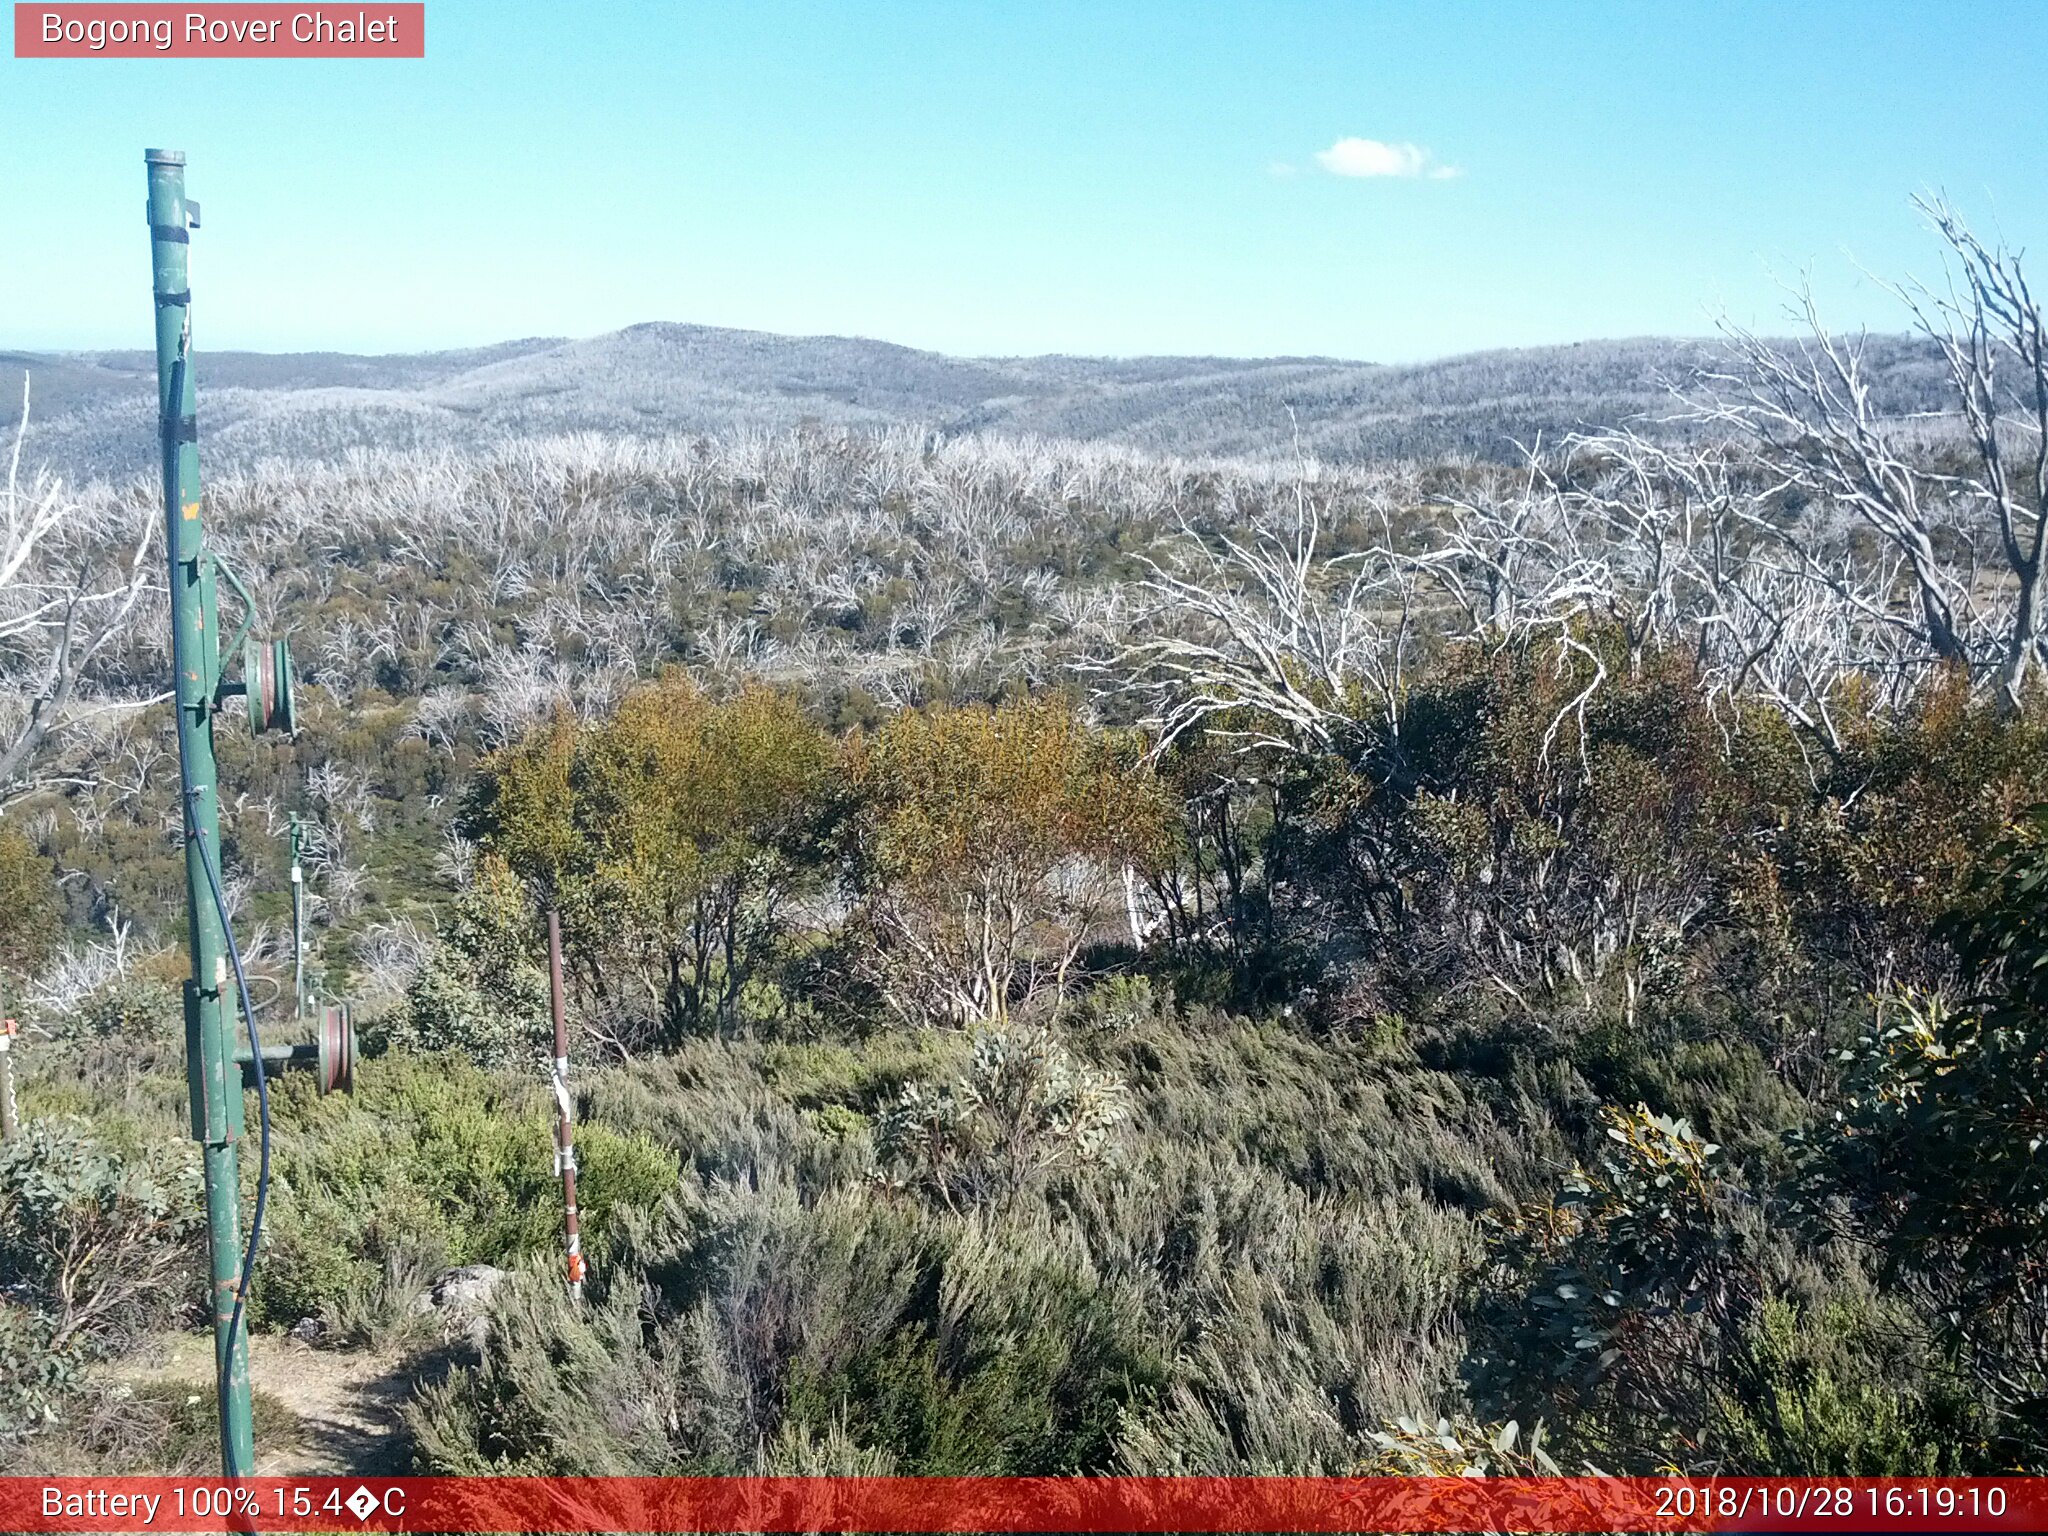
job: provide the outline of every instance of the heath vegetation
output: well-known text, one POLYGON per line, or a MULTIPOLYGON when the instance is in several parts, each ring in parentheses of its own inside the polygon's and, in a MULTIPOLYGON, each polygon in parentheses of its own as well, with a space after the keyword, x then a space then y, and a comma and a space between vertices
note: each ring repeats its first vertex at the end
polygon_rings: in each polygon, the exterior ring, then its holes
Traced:
MULTIPOLYGON (((305 664, 304 727, 294 744, 224 731, 223 854, 260 1007, 290 1014, 284 820, 307 817, 314 965, 323 992, 356 998, 370 1052, 352 1100, 279 1084, 272 1229, 252 1318, 320 1344, 449 1350, 407 1412, 425 1471, 928 1473, 1657 1470, 1854 1474, 2048 1470, 2048 1182, 2041 1169, 2048 737, 2041 631, 2048 477, 2048 347, 2017 263, 1933 207, 1957 280, 1918 308, 1946 415, 1901 421, 1849 340, 1728 338, 1661 425, 1559 438, 1519 462, 1178 459, 1065 441, 805 427, 654 440, 590 435, 271 464, 210 482, 213 527, 305 664), (561 922, 592 1279, 578 1308, 561 1287, 550 1154, 544 916, 561 922), (436 1272, 475 1261, 509 1269, 473 1337, 424 1337, 413 1302, 436 1272)), ((198 1301, 177 1003, 183 889, 148 486, 15 477, 0 560, 0 982, 23 1021, 23 1137, 0 1155, 0 1430, 52 1464, 117 1465, 98 1367, 198 1301)))

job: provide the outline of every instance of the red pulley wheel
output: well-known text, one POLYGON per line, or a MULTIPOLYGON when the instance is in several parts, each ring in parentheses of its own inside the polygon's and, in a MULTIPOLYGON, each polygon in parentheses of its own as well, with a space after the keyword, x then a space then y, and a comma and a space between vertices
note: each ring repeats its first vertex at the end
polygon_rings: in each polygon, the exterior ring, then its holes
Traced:
POLYGON ((356 1038, 351 1012, 347 1004, 324 1005, 319 1012, 317 1045, 320 1092, 352 1092, 356 1050, 356 1038))
POLYGON ((288 735, 296 730, 295 685, 289 642, 282 638, 265 641, 252 638, 244 646, 244 685, 251 728, 253 732, 281 731, 288 735))

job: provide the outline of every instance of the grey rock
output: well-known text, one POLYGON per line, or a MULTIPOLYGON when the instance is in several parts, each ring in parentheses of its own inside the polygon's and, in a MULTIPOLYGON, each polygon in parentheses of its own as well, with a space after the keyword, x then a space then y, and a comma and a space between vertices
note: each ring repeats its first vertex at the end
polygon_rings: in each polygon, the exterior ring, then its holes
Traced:
POLYGON ((486 1308, 495 1290, 505 1277, 506 1271, 487 1264, 471 1264, 450 1269, 438 1274, 415 1303, 415 1311, 456 1311, 474 1314, 486 1308))
POLYGON ((471 1264, 442 1271, 418 1297, 413 1307, 416 1312, 438 1314, 444 1339, 466 1337, 472 1348, 481 1348, 488 1331, 488 1310, 491 1299, 507 1272, 489 1264, 471 1264))

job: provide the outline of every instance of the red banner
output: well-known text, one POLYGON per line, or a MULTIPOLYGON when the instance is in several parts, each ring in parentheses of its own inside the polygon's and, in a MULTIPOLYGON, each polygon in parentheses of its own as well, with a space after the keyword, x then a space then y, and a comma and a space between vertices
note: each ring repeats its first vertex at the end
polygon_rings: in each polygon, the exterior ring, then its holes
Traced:
POLYGON ((239 1481, 157 1478, 0 1478, 0 1528, 11 1532, 418 1531, 459 1533, 708 1532, 1721 1532, 1951 1532, 2048 1530, 2048 1479, 1214 1478, 255 1478, 239 1481))
POLYGON ((300 5, 257 3, 194 5, 142 4, 15 4, 14 49, 17 58, 424 58, 424 3, 387 4, 374 1, 366 5, 300 5))

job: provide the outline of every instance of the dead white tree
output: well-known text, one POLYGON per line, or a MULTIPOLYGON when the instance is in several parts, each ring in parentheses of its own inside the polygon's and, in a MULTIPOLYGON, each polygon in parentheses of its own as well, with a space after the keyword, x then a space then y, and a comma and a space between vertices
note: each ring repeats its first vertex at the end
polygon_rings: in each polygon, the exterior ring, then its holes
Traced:
POLYGON ((1940 345, 1976 457, 1976 470, 1952 477, 1954 485, 1970 502, 1988 507, 1996 523, 2000 549, 2015 586, 1997 681, 2007 708, 2019 709, 2029 676, 2041 658, 2048 565, 2043 559, 2048 532, 2048 342, 2041 310, 2028 285, 2018 255, 2001 244, 1986 247, 1944 200, 1923 198, 1919 204, 1956 255, 1945 294, 1918 289, 1912 301, 1921 330, 1940 345))
POLYGON ((1387 539, 1371 550, 1332 557, 1324 549, 1320 516, 1303 498, 1283 533, 1262 526, 1248 536, 1224 535, 1210 543, 1184 527, 1182 556, 1171 566, 1150 560, 1140 590, 1152 635, 1127 648, 1118 664, 1150 692, 1155 703, 1149 721, 1162 748, 1201 725, 1251 746, 1336 748, 1365 714, 1377 714, 1397 728, 1404 675, 1414 637, 1414 563, 1394 554, 1386 508, 1376 508, 1387 539))
POLYGON ((1828 564, 1810 554, 1830 512, 1844 512, 1875 533, 1897 556, 1901 590, 1872 595, 1882 614, 1934 657, 1995 681, 2005 709, 2018 709, 2041 653, 2048 574, 2043 557, 2048 518, 2048 334, 2016 253, 1981 241, 1944 200, 1917 202, 1948 246, 1948 281, 1940 292, 1918 283, 1892 289, 1909 306, 1917 333, 1936 345, 1945 363, 1953 405, 1935 421, 1960 441, 1928 440, 1928 423, 1886 406, 1864 365, 1866 338, 1830 334, 1807 287, 1800 288, 1792 307, 1803 333, 1789 346, 1725 324, 1734 364, 1711 376, 1693 414, 1750 442, 1780 484, 1821 514, 1811 535, 1781 519, 1779 539, 1809 567, 1828 564))
MULTIPOLYGON (((1639 677, 1650 656, 1685 654, 1725 731, 1741 718, 1718 700, 1761 699, 1792 720, 1813 763, 1843 750, 1838 715, 1852 674, 1898 704, 1943 657, 1921 616, 1899 600, 1914 580, 1897 544, 1853 537, 1853 519, 1820 526, 1785 515, 1786 481, 1745 442, 1678 443, 1620 431, 1569 438, 1549 453, 1532 452, 1520 473, 1488 475, 1422 507, 1376 486, 1348 486, 1346 527, 1371 531, 1365 548, 1326 558, 1318 518, 1298 490, 1292 530, 1275 532, 1269 513, 1248 533, 1203 541, 1189 534, 1181 557, 1140 584, 1142 636, 1123 646, 1114 667, 1146 693, 1149 722, 1165 742, 1200 724, 1251 745, 1324 752, 1377 725, 1398 742, 1403 685, 1416 649, 1446 642, 1530 650, 1576 680, 1543 736, 1546 758, 1576 719, 1582 772, 1590 773, 1584 727, 1591 705, 1616 678, 1639 677)), ((1981 647, 2004 607, 1980 594, 1953 632, 1981 647)), ((1969 592, 1971 573, 1936 550, 1933 578, 1969 592)))
MULTIPOLYGON (((1907 557, 1896 543, 1854 538, 1851 520, 1818 526, 1785 512, 1786 483, 1744 443, 1672 443, 1621 431, 1567 439, 1554 458, 1534 459, 1517 489, 1448 502, 1449 521, 1418 560, 1466 616, 1463 638, 1488 645, 1540 642, 1585 660, 1578 633, 1599 629, 1620 642, 1622 663, 1633 676, 1652 652, 1688 654, 1707 700, 1760 699, 1798 726, 1800 743, 1833 757, 1843 748, 1838 714, 1850 676, 1875 687, 1877 699, 1899 705, 1945 656, 1905 596, 1915 588, 1907 557)), ((1977 646, 1992 632, 2000 604, 1980 597, 1955 632, 1977 646)), ((1550 728, 1585 706, 1608 677, 1596 657, 1591 682, 1550 728)), ((1967 590, 1971 577, 1937 558, 1935 577, 1967 590)))
POLYGON ((56 735, 77 723, 81 716, 110 708, 133 707, 148 700, 104 696, 90 685, 94 663, 124 632, 151 580, 146 559, 157 521, 150 513, 133 520, 110 505, 82 502, 67 495, 61 483, 39 474, 24 482, 21 462, 29 424, 30 384, 24 376, 22 410, 0 499, 0 802, 38 786, 37 769, 56 735))

